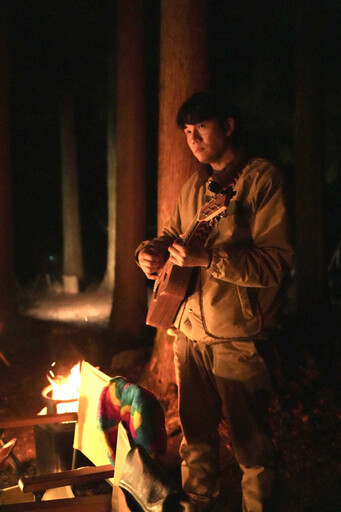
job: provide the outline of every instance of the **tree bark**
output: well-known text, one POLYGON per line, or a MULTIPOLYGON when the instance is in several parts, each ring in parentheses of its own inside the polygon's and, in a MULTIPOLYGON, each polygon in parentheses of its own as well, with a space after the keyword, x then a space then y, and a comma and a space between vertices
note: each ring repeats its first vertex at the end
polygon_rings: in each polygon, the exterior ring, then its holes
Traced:
POLYGON ((82 247, 80 227, 79 208, 78 176, 77 169, 77 154, 75 132, 75 124, 73 99, 71 95, 66 93, 62 96, 61 103, 61 151, 62 185, 63 223, 63 235, 64 251, 63 272, 64 288, 66 292, 74 293, 78 293, 78 280, 83 277, 83 270, 82 247))
POLYGON ((3 327, 5 327, 11 316, 15 311, 15 283, 14 260, 13 237, 12 205, 11 184, 10 153, 9 118, 9 76, 10 70, 7 35, 8 16, 6 4, 3 4, 0 9, 0 67, 1 71, 0 76, 0 334, 3 327))
POLYGON ((297 5, 296 18, 296 62, 297 80, 295 121, 296 169, 296 260, 297 302, 299 315, 310 316, 318 310, 322 295, 325 282, 325 248, 323 224, 324 170, 323 138, 324 126, 322 59, 323 37, 323 12, 320 1, 311 3, 307 0, 300 0, 297 5))
MULTIPOLYGON (((176 125, 176 113, 180 106, 191 94, 207 88, 209 81, 206 34, 207 4, 206 0, 163 0, 161 4, 160 65, 160 103, 159 126, 159 158, 158 181, 158 231, 160 231, 175 205, 181 187, 189 176, 197 169, 197 162, 187 147, 184 137, 176 125)), ((142 380, 145 385, 159 394, 164 394, 171 383, 175 382, 172 345, 174 339, 165 332, 160 330, 156 337, 151 361, 143 376, 142 380)))
POLYGON ((146 311, 146 295, 145 278, 134 260, 134 252, 138 244, 145 236, 146 221, 145 216, 145 167, 146 157, 145 102, 144 29, 145 6, 143 0, 128 2, 122 0, 117 2, 117 103, 116 107, 117 123, 116 127, 117 169, 116 183, 117 193, 115 279, 113 302, 109 330, 115 346, 115 350, 140 346, 144 341, 146 333, 145 319, 146 311))
POLYGON ((117 191, 116 186, 117 164, 115 128, 116 114, 115 112, 116 108, 115 102, 116 94, 116 87, 115 62, 112 55, 109 55, 108 61, 108 91, 107 136, 107 178, 108 200, 108 215, 107 238, 107 262, 105 275, 101 284, 101 288, 113 291, 115 282, 115 265, 116 243, 116 197, 117 191))

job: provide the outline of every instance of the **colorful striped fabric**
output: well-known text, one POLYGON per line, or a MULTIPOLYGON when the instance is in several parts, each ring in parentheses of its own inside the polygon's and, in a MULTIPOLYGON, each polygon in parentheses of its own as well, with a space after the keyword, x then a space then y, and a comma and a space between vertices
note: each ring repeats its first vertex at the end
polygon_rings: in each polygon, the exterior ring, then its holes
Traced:
POLYGON ((120 421, 124 421, 135 444, 139 444, 143 446, 150 455, 155 457, 165 452, 167 444, 167 436, 165 428, 165 421, 164 412, 159 401, 153 393, 147 389, 139 385, 128 382, 124 377, 119 376, 111 379, 109 384, 104 388, 101 394, 99 403, 98 416, 99 426, 103 442, 109 458, 114 467, 115 463, 115 457, 117 438, 118 425, 120 421))

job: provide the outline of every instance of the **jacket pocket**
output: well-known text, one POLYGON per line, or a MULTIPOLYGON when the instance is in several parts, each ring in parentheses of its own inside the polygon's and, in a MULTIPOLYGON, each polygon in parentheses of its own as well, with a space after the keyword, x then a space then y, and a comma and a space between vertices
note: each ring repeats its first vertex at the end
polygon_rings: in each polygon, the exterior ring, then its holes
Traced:
POLYGON ((239 299, 241 308, 243 314, 245 319, 249 320, 255 317, 255 312, 250 299, 249 292, 248 288, 242 286, 236 285, 239 299))

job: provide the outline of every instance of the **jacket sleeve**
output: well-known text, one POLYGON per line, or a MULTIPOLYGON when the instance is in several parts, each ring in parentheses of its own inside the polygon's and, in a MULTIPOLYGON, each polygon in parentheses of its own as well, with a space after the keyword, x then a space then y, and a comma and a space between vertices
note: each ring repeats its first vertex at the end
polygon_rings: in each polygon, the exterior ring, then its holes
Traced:
POLYGON ((275 173, 254 182, 250 189, 248 201, 249 209, 249 220, 252 238, 249 244, 232 245, 228 244, 212 249, 212 262, 210 267, 207 271, 215 278, 246 287, 269 287, 278 285, 292 264, 293 251, 288 239, 287 217, 283 195, 282 179, 280 174, 275 173))

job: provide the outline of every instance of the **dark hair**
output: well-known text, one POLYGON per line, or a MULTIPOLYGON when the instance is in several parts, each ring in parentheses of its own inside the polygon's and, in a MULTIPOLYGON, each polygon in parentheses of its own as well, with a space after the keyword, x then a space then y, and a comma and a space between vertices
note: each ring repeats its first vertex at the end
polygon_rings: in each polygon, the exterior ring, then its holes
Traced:
POLYGON ((211 118, 216 118, 223 129, 224 128, 226 119, 230 117, 234 119, 235 123, 235 129, 233 135, 234 142, 239 139, 241 130, 241 123, 240 114, 237 108, 231 104, 226 96, 212 91, 203 91, 194 94, 185 101, 178 111, 176 121, 179 128, 183 130, 186 124, 195 124, 211 118))

